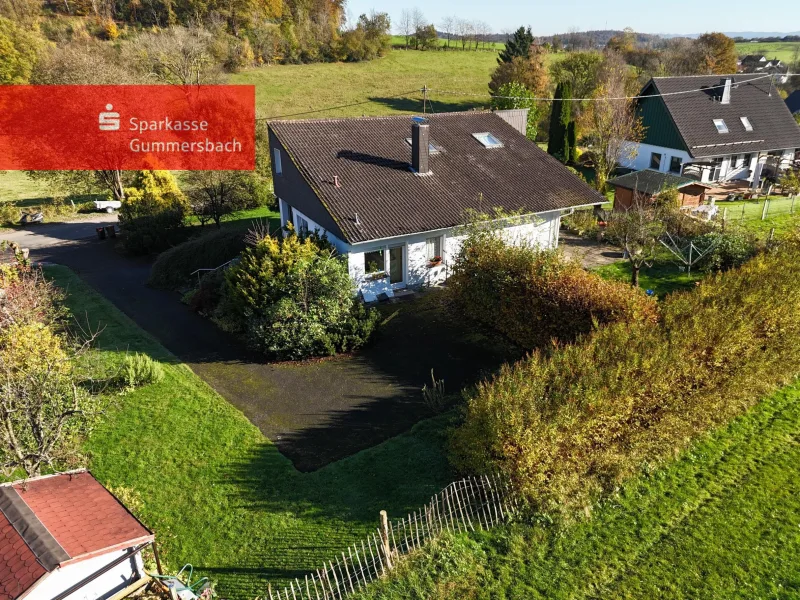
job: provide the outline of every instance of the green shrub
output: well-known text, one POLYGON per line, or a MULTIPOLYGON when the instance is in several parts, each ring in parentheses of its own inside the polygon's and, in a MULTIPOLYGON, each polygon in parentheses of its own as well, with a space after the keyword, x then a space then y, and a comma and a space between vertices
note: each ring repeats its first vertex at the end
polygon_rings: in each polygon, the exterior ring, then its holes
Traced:
POLYGON ((698 435, 730 420, 775 388, 795 378, 800 369, 800 242, 788 242, 773 252, 760 254, 739 268, 710 276, 692 291, 671 294, 660 304, 661 320, 657 323, 645 320, 611 323, 573 345, 561 346, 548 355, 537 351, 530 358, 505 368, 494 380, 481 384, 468 403, 465 421, 453 437, 453 459, 460 468, 480 472, 501 469, 538 510, 561 511, 584 507, 600 495, 612 492, 626 477, 679 451, 698 435))
POLYGON ((20 211, 18 207, 10 203, 0 204, 0 226, 9 225, 14 225, 18 223, 20 218, 20 211))
POLYGON ((594 236, 599 230, 599 225, 595 216, 592 210, 578 210, 566 216, 561 220, 567 230, 581 236, 594 236))
POLYGON ((160 363, 154 360, 148 355, 140 353, 136 353, 131 355, 127 355, 120 370, 119 378, 122 385, 127 388, 134 388, 153 383, 157 383, 163 379, 164 375, 163 369, 160 363))
POLYGON ((164 250, 172 244, 174 231, 183 226, 185 218, 188 213, 188 202, 178 187, 174 177, 169 171, 142 171, 135 177, 134 186, 125 190, 125 198, 119 212, 120 228, 124 235, 124 247, 130 254, 143 255, 164 250))
POLYGON ((506 244, 495 232, 473 232, 467 236, 455 261, 447 289, 453 308, 463 316, 499 331, 524 348, 531 349, 547 345, 553 339, 569 341, 592 330, 596 325, 619 320, 630 321, 656 319, 656 304, 640 290, 619 282, 605 280, 584 270, 578 262, 566 260, 558 251, 506 244))
POLYGON ((294 360, 318 356, 329 356, 338 352, 356 349, 366 341, 374 329, 378 316, 374 309, 367 310, 355 298, 346 263, 331 251, 308 238, 302 240, 294 234, 280 239, 267 236, 244 251, 240 261, 226 272, 226 282, 217 318, 226 323, 234 323, 245 336, 252 347, 277 360, 294 360))
POLYGON ((211 232, 180 244, 161 253, 153 264, 148 282, 152 286, 162 289, 177 289, 189 283, 197 283, 189 281, 191 274, 198 269, 205 268, 215 268, 233 259, 241 253, 245 248, 244 234, 240 231, 223 229, 211 232))
POLYGON ((753 234, 745 230, 730 230, 726 231, 715 231, 700 236, 693 241, 701 249, 713 246, 713 250, 704 256, 699 267, 706 271, 722 271, 741 266, 755 254, 757 249, 757 240, 753 234))

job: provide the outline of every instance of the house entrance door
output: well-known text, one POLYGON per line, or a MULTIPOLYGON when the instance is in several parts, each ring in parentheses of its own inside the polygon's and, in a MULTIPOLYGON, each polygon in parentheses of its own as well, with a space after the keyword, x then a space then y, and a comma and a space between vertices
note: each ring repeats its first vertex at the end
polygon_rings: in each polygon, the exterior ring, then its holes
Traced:
POLYGON ((389 270, 390 282, 394 288, 403 287, 404 286, 404 245, 391 247, 389 249, 389 270))

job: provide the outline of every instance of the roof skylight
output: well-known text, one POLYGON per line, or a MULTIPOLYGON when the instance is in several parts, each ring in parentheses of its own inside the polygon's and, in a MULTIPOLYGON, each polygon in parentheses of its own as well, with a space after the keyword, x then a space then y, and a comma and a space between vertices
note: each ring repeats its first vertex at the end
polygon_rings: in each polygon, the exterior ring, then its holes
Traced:
POLYGON ((481 143, 484 147, 489 148, 498 148, 503 147, 503 143, 499 140, 492 134, 488 132, 484 132, 480 133, 473 133, 472 136, 481 143))
POLYGON ((714 119, 713 121, 715 126, 717 129, 718 133, 722 134, 730 132, 724 120, 722 119, 714 119))
MULTIPOLYGON (((429 154, 433 155, 434 154, 438 154, 442 152, 442 150, 434 141, 429 141, 429 154)), ((412 138, 408 137, 409 138, 405 138, 406 143, 410 146, 412 145, 412 138)))
POLYGON ((740 118, 741 122, 747 132, 749 132, 753 131, 753 127, 748 117, 744 116, 740 118))

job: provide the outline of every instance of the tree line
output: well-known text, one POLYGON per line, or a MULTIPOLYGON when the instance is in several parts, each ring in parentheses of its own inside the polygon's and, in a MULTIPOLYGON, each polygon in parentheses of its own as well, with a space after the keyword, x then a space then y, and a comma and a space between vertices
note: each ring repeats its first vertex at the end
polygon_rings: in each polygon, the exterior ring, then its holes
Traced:
POLYGON ((402 10, 397 26, 397 30, 404 39, 406 49, 427 50, 436 48, 469 50, 490 49, 494 48, 493 44, 498 41, 503 42, 505 37, 492 32, 491 26, 484 21, 463 19, 457 16, 445 16, 438 25, 426 20, 423 12, 418 8, 402 10))

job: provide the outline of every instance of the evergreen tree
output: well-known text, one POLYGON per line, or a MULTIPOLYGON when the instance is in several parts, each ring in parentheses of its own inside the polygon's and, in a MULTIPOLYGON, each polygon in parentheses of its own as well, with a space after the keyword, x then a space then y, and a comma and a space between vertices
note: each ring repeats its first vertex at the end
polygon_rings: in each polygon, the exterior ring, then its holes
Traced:
POLYGON ((565 162, 575 161, 576 156, 576 135, 575 122, 572 116, 572 102, 568 100, 572 97, 572 85, 567 81, 558 84, 556 90, 552 108, 548 139, 548 153, 565 162))
POLYGON ((511 62, 516 57, 520 57, 525 58, 529 57, 531 45, 534 43, 534 37, 530 28, 519 27, 508 40, 503 51, 499 53, 498 62, 499 64, 511 62))

